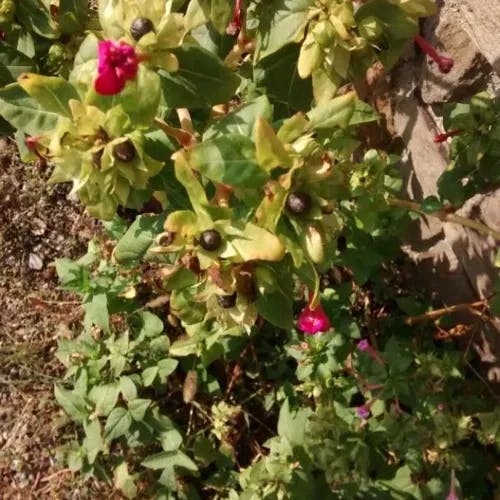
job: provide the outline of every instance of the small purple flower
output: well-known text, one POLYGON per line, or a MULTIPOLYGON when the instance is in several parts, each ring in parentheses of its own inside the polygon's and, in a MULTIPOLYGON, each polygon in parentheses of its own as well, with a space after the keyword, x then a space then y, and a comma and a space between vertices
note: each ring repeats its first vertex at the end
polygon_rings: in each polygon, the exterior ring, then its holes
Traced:
POLYGON ((358 343, 357 347, 361 352, 365 352, 369 350, 371 346, 370 345, 369 341, 367 339, 363 339, 358 343))
POLYGON ((368 419, 370 416, 370 410, 368 406, 367 405, 363 405, 356 408, 356 412, 358 417, 364 420, 368 419))

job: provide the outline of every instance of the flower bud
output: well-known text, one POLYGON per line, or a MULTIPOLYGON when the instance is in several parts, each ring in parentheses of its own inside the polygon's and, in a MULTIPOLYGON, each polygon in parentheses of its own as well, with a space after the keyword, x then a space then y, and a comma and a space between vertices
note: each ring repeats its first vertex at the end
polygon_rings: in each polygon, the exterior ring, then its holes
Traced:
POLYGON ((324 247, 322 235, 320 233, 315 227, 311 225, 305 229, 304 240, 307 253, 311 259, 315 264, 319 264, 323 261, 325 257, 324 252, 324 247))

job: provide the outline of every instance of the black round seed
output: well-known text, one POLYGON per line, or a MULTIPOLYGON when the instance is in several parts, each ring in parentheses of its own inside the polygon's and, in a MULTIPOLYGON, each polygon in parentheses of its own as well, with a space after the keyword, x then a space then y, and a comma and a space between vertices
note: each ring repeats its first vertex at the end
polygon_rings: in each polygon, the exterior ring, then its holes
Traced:
POLYGON ((219 249, 222 243, 222 238, 219 232, 215 230, 207 230, 201 233, 199 241, 202 248, 208 251, 215 251, 219 249))
POLYGON ((286 207, 289 212, 295 215, 302 215, 306 213, 310 209, 311 205, 311 197, 307 193, 296 191, 297 192, 290 193, 286 201, 286 207))
POLYGON ((135 158, 136 154, 136 150, 133 144, 130 140, 121 143, 114 146, 113 151, 113 156, 117 159, 124 162, 130 162, 135 158))
POLYGON ((341 235, 337 238, 337 249, 339 252, 343 252, 346 248, 347 246, 347 242, 345 236, 341 235))
POLYGON ((143 36, 152 31, 154 31, 154 26, 151 20, 147 18, 137 17, 131 24, 130 29, 130 33, 133 39, 137 41, 141 39, 143 36))
POLYGON ((217 297, 217 301, 219 306, 226 309, 234 307, 236 303, 236 299, 237 297, 236 293, 231 294, 233 295, 218 295, 217 297))

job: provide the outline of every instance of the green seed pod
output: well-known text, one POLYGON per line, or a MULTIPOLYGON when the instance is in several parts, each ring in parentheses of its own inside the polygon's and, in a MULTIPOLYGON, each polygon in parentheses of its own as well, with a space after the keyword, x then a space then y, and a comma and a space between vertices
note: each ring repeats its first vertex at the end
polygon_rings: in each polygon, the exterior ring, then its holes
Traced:
POLYGON ((138 41, 145 35, 150 32, 154 31, 154 26, 151 20, 146 18, 138 17, 132 23, 130 27, 130 34, 134 40, 138 41))
POLYGON ((307 253, 311 259, 315 264, 319 264, 323 262, 325 257, 324 251, 324 247, 323 238, 321 234, 316 227, 310 225, 305 230, 304 238, 305 248, 307 253))

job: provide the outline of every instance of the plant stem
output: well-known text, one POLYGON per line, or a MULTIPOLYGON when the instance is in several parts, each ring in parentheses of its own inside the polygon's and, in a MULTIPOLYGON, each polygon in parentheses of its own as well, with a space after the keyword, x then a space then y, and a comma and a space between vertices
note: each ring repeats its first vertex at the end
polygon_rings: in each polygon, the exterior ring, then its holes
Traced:
POLYGON ((449 314, 456 312, 482 308, 487 305, 487 300, 482 300, 471 303, 459 304, 439 309, 433 310, 423 314, 414 316, 407 317, 405 320, 406 325, 412 326, 419 322, 436 319, 444 315, 449 314))
POLYGON ((500 231, 497 231, 482 223, 468 218, 446 213, 442 210, 430 213, 427 213, 423 211, 420 203, 396 198, 388 198, 388 204, 395 207, 402 208, 439 219, 442 221, 461 225, 475 230, 480 233, 490 236, 497 240, 500 240, 500 231))

